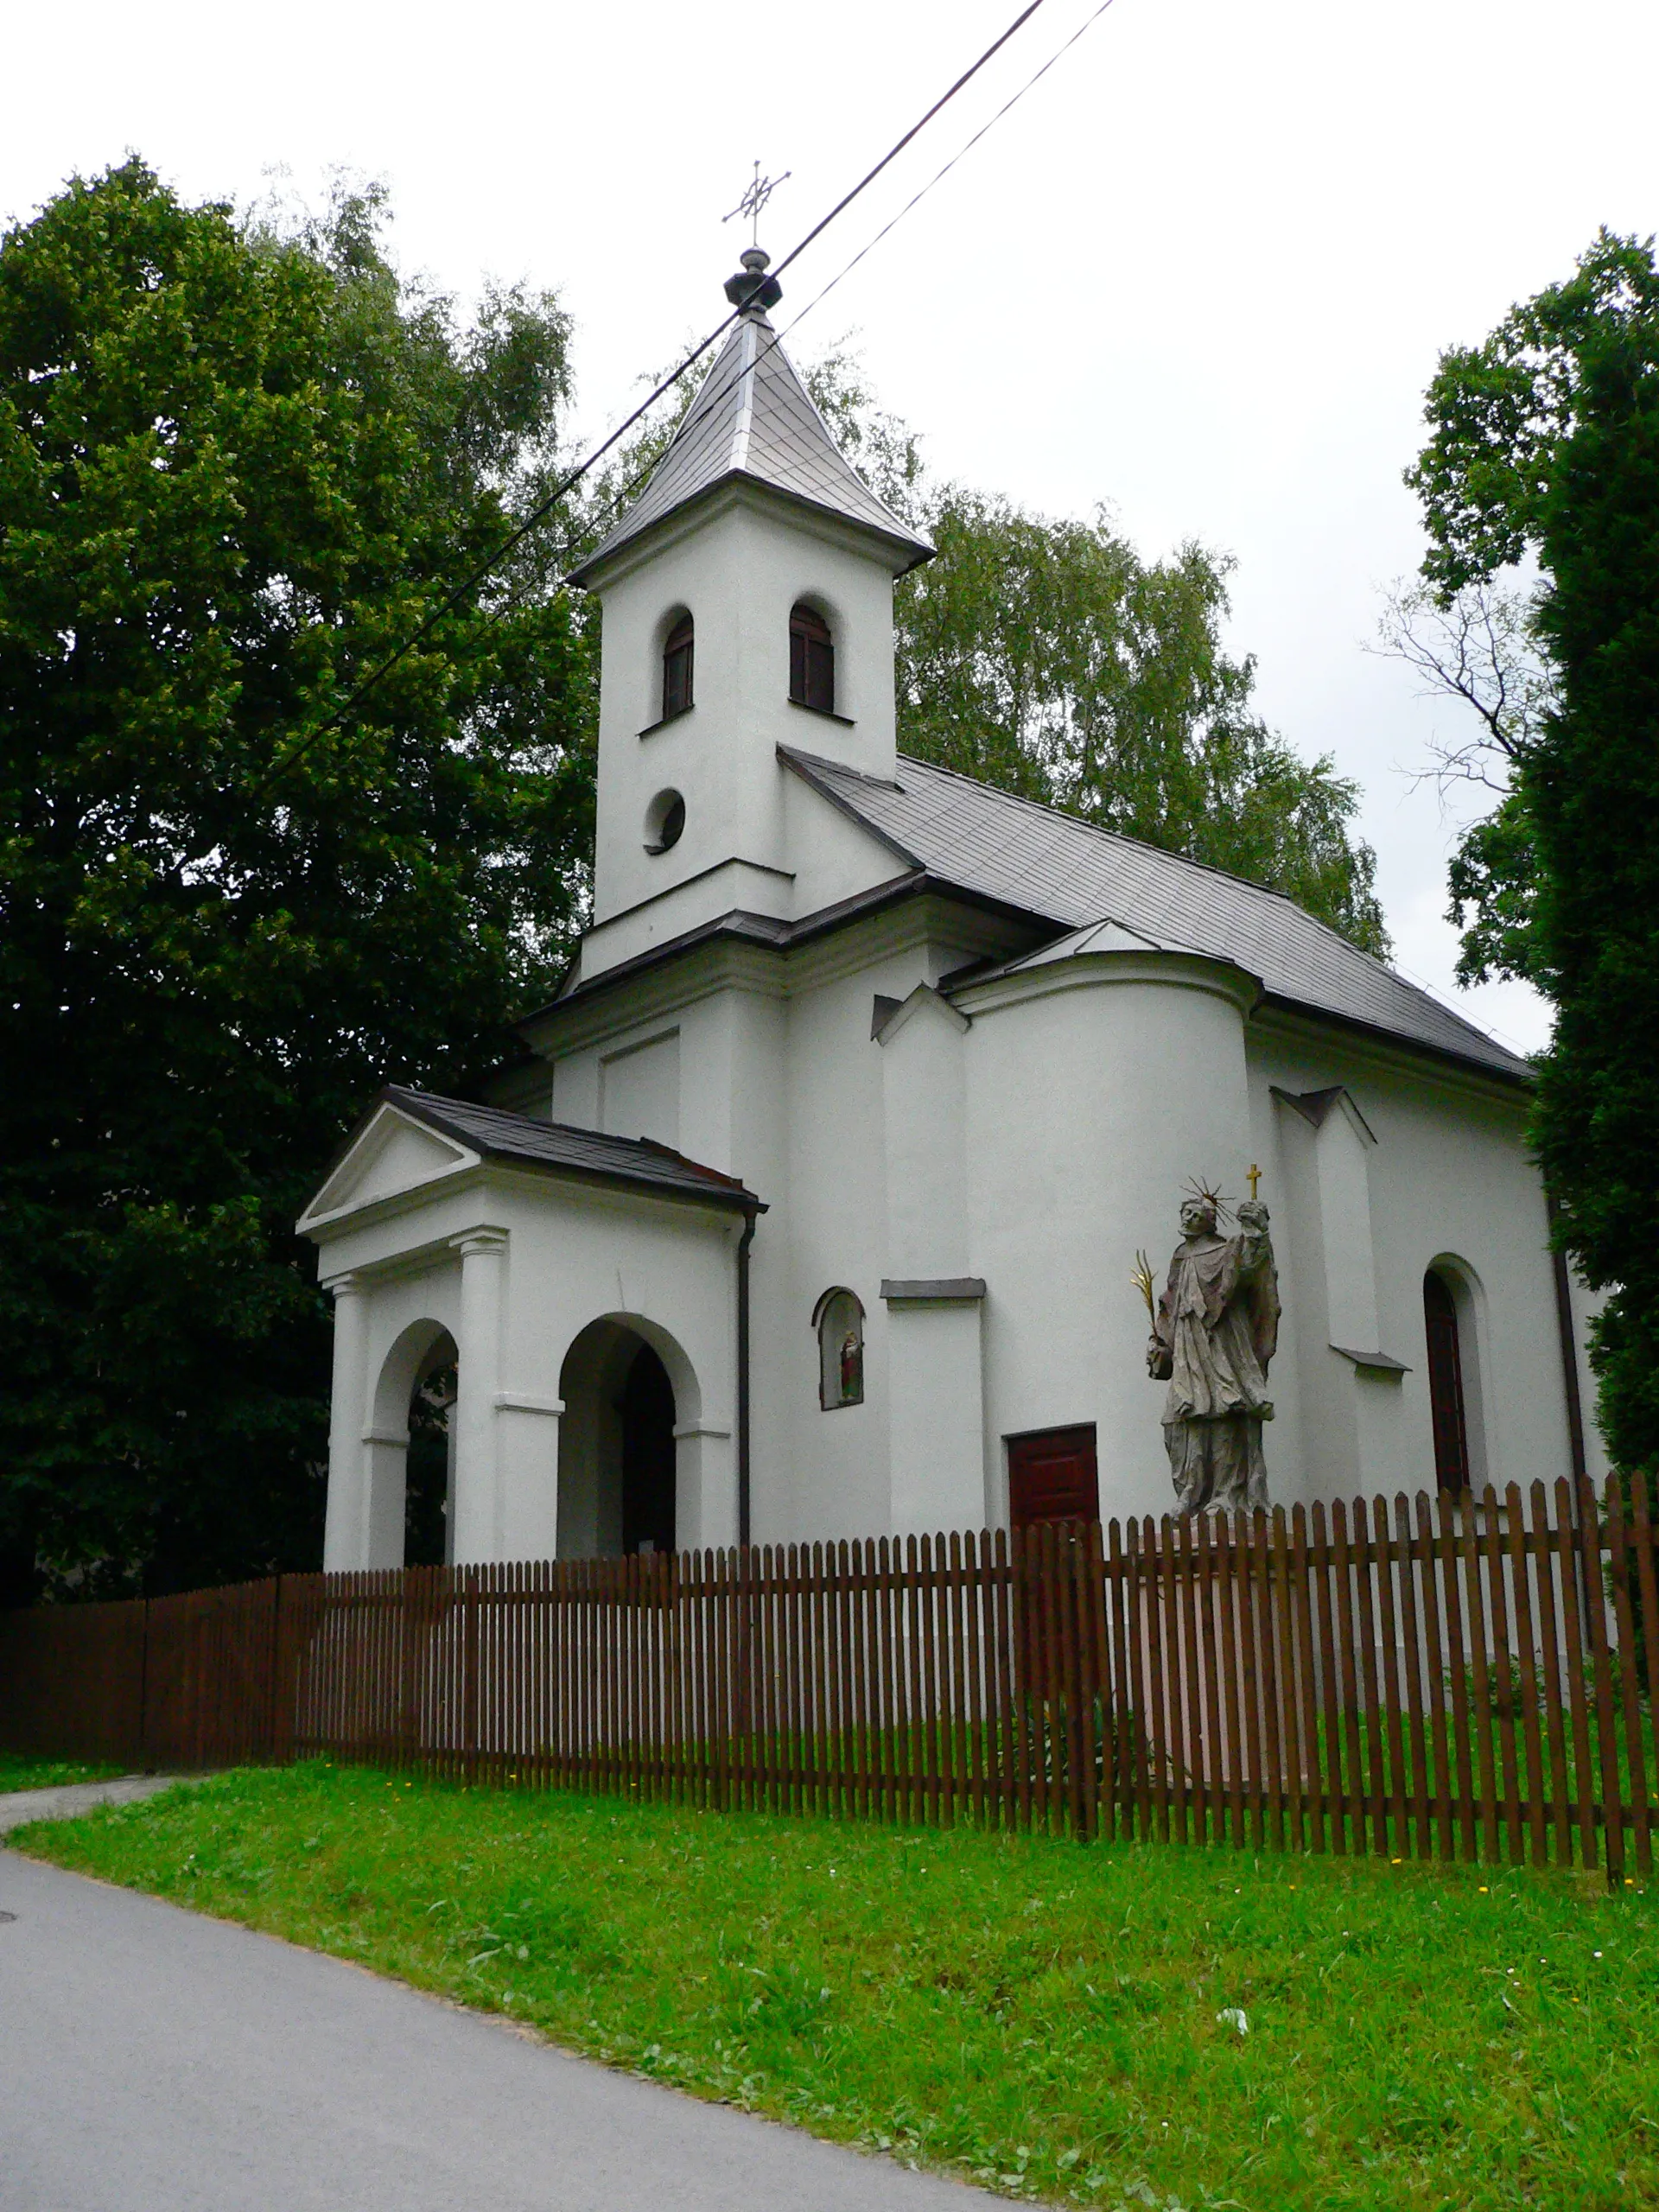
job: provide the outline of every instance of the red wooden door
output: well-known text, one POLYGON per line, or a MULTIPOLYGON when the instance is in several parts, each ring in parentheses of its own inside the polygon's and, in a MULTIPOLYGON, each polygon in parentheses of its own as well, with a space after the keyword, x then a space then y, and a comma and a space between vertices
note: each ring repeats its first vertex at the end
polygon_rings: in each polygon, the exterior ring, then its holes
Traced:
POLYGON ((1099 1512, 1095 1425, 1090 1424, 1027 1433, 1007 1439, 1011 1522, 1014 1528, 1027 1528, 1039 1522, 1097 1520, 1099 1512))

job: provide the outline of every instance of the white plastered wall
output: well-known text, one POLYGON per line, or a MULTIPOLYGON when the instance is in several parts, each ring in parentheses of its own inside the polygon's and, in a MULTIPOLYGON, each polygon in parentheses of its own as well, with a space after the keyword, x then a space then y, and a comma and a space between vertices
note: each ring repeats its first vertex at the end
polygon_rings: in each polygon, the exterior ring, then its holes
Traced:
POLYGON ((1321 1486, 1328 1495, 1372 1492, 1390 1475, 1397 1457, 1402 1355, 1382 1341, 1371 1193, 1376 1137, 1349 1091, 1334 1084, 1318 1093, 1272 1093, 1277 1109, 1260 1194, 1272 1215, 1285 1316, 1274 1378, 1275 1419, 1271 1433, 1270 1476, 1305 1467, 1310 1439, 1316 1440, 1321 1486))
MULTIPOLYGON (((1565 1376, 1542 1187, 1524 1142, 1525 1096, 1482 1078, 1278 1014, 1253 1024, 1249 1055, 1252 1123, 1278 1250, 1286 1313, 1274 1384, 1281 1414, 1268 1437, 1268 1476, 1276 1499, 1434 1488, 1422 1291, 1423 1273, 1436 1260, 1455 1261, 1471 1292, 1460 1319, 1472 1456, 1498 1486, 1571 1474, 1565 1376), (1320 1093, 1340 1084, 1376 1141, 1351 1148, 1363 1162, 1365 1209, 1342 1222, 1320 1220, 1315 1152, 1328 1128, 1338 1143, 1353 1123, 1338 1110, 1317 1134, 1273 1093, 1320 1093), (1403 1362, 1410 1370, 1395 1382, 1363 1373, 1329 1347, 1351 1323, 1339 1281, 1333 1309, 1330 1268, 1363 1266, 1357 1243, 1368 1220, 1376 1324, 1374 1349, 1403 1362)), ((1586 1407, 1586 1446, 1592 1473, 1605 1465, 1586 1407)))
POLYGON ((1228 1191, 1240 1189, 1250 1146, 1243 1016, 1255 988, 1236 971, 1177 957, 1111 953, 1040 965, 957 995, 974 1022, 967 1049, 967 1151, 972 1271, 988 1284, 983 1319, 988 1474, 995 1519, 1007 1514, 1002 1439, 1025 1432, 1092 1421, 1096 1427, 1103 1515, 1163 1511, 1171 1494, 1160 1423, 1163 1389, 1146 1375, 1147 1313, 1128 1281, 1137 1249, 1148 1249, 1160 1279, 1176 1238, 1181 1186, 1196 1174, 1217 1178, 1228 1191))
MULTIPOLYGON (((791 917, 798 919, 820 913, 874 887, 897 880, 913 872, 907 860, 887 849, 795 772, 779 764, 787 855, 792 877, 791 917)), ((810 728, 795 734, 795 749, 821 755, 829 750, 817 741, 821 731, 810 728)))
POLYGON ((981 1300, 937 1288, 970 1280, 965 1119, 965 1059, 971 1024, 929 984, 919 984, 881 1024, 880 1033, 885 1133, 888 1279, 896 1288, 886 1296, 890 1400, 891 1527, 904 1534, 982 1525, 991 1506, 986 1494, 981 1300))
MULTIPOLYGON (((678 1037, 677 1144, 689 1155, 741 1178, 768 1204, 759 1222, 752 1255, 752 1528, 757 1541, 870 1535, 893 1527, 889 1357, 893 1323, 880 1288, 896 1271, 889 1230, 887 1050, 871 1036, 877 995, 896 1004, 988 951, 1026 950, 1031 932, 937 900, 918 899, 785 956, 750 948, 702 949, 663 973, 548 1016, 537 1042, 554 1055, 553 1117, 594 1127, 600 1110, 602 1062, 673 1027, 678 1037), (851 1288, 866 1311, 865 1396, 861 1405, 821 1409, 812 1314, 824 1290, 851 1288)), ((951 1457, 967 1471, 958 1525, 979 1524, 985 1512, 977 1412, 953 1390, 953 1419, 972 1421, 969 1441, 951 1457)), ((803 819, 834 831, 845 819, 810 791, 803 819)), ((923 1099, 908 1119, 925 1147, 933 1109, 923 1099)), ((976 1312, 930 1332, 977 1334, 976 1312)), ((666 1139, 667 1122, 642 1132, 666 1139)))
MULTIPOLYGON (((895 1469, 903 1452, 893 1427, 897 1407, 894 1314, 880 1296, 882 1281, 894 1276, 890 1160, 938 1130, 931 1104, 896 1122, 888 1083, 889 1047, 872 1036, 877 999, 900 1003, 985 951, 994 926, 961 910, 920 901, 790 955, 764 1052, 734 1063, 730 1089, 767 1128, 766 1149, 713 1156, 772 1202, 754 1240, 753 1526, 757 1539, 849 1538, 946 1522, 920 1504, 895 1507, 895 1469), (854 1291, 866 1312, 864 1403, 824 1412, 819 1408, 817 1351, 811 1318, 824 1291, 841 1286, 854 1291)), ((948 1456, 964 1468, 954 1525, 980 1525, 984 1514, 976 1404, 950 1386, 950 1417, 964 1441, 948 1456)), ((932 1334, 978 1331, 976 1309, 932 1334)), ((965 1043, 947 1009, 944 1033, 965 1043)), ((965 1363, 953 1352, 948 1363, 953 1376, 965 1363)), ((909 1039, 913 1048, 930 1034, 925 1027, 909 1039)))
POLYGON ((422 1358, 442 1332, 459 1340, 461 1327, 461 1256, 446 1247, 432 1253, 416 1274, 383 1274, 374 1280, 361 1272, 341 1271, 325 1247, 323 1279, 334 1278, 335 1321, 329 1478, 323 1565, 328 1571, 403 1565, 405 1453, 409 1438, 409 1407, 422 1358))

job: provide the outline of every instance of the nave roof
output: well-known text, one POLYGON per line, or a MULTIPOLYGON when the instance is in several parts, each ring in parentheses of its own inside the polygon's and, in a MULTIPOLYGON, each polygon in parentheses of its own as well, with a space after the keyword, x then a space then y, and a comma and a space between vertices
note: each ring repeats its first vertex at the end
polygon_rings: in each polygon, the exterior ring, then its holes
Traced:
POLYGON ((1027 957, 1021 966, 1089 950, 1103 924, 1115 924, 1138 938, 1230 963, 1260 979, 1269 998, 1443 1053, 1508 1079, 1531 1080, 1529 1064, 1381 960, 1363 951, 1282 894, 909 756, 900 755, 896 779, 887 783, 828 760, 780 747, 785 763, 925 875, 1077 933, 1027 957))

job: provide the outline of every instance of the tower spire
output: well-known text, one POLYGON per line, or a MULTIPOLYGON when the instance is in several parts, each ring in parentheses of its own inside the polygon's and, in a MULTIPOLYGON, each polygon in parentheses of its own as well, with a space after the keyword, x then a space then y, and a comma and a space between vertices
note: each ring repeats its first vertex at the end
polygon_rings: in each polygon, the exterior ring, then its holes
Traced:
POLYGON ((709 371, 645 486, 592 554, 570 573, 569 582, 586 588, 623 547, 722 486, 741 481, 788 502, 833 517, 865 532, 898 575, 933 556, 932 545, 887 506, 849 464, 788 359, 764 313, 782 296, 766 251, 757 244, 742 250, 741 268, 725 284, 726 297, 739 311, 709 371))

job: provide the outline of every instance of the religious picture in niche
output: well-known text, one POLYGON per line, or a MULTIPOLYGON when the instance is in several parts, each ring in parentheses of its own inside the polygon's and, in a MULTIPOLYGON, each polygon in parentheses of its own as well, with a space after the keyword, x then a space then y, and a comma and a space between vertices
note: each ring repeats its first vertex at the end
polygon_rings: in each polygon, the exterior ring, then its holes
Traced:
POLYGON ((839 1287, 826 1292, 819 1301, 814 1316, 819 1350, 821 1408, 826 1411, 863 1402, 863 1308, 853 1291, 839 1287))
POLYGON ((1173 1257, 1166 1286, 1154 1306, 1150 1265, 1141 1254, 1134 1279, 1147 1305, 1152 1324, 1147 1363, 1152 1378, 1169 1382, 1162 1420, 1179 1513, 1263 1509, 1268 1502, 1262 1427, 1274 1414, 1265 1377, 1276 1346, 1281 1307, 1266 1206, 1254 1196, 1260 1171, 1251 1169, 1252 1196, 1232 1212, 1236 1233, 1225 1234, 1219 1224, 1230 1210, 1212 1189, 1195 1185, 1180 1208, 1181 1240, 1173 1257))

